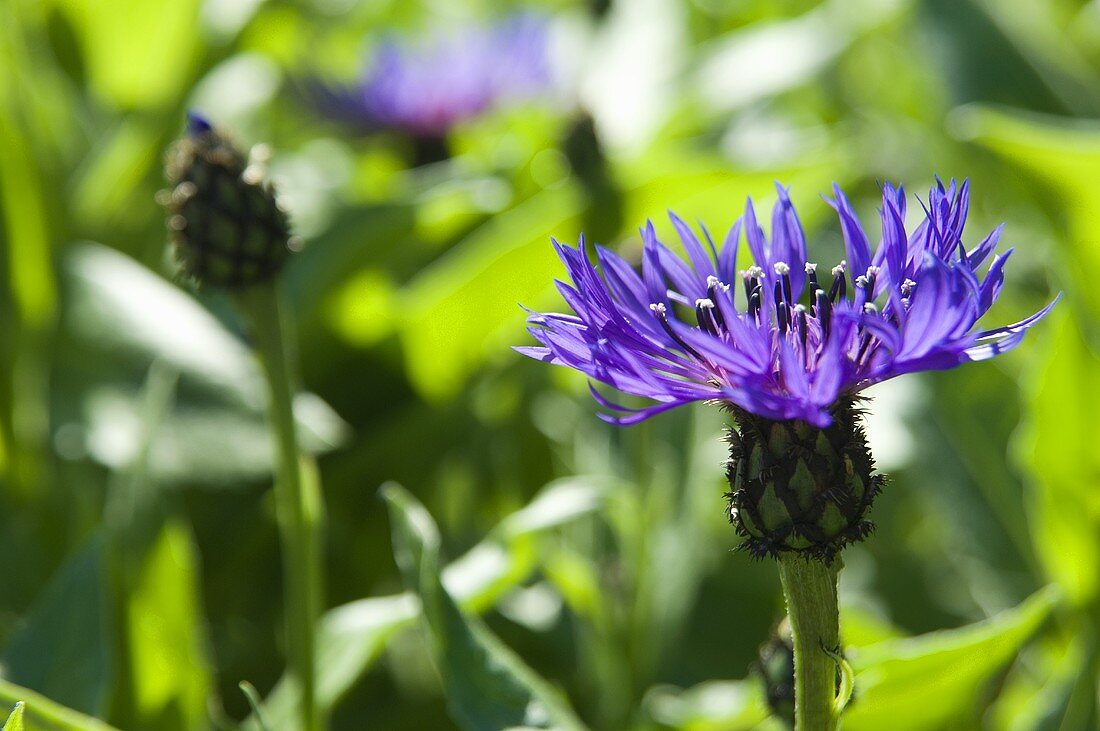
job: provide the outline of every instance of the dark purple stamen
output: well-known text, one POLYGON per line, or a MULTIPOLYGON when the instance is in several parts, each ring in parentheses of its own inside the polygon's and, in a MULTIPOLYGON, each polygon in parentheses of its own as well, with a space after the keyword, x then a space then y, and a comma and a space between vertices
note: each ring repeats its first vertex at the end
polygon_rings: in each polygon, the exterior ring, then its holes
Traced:
POLYGON ((818 288, 815 293, 816 305, 816 315, 822 327, 822 343, 827 339, 830 331, 831 319, 831 311, 832 305, 824 290, 818 288))
POLYGON ((699 327, 710 334, 714 335, 718 334, 715 318, 715 308, 712 301, 701 300, 697 300, 696 307, 696 316, 699 327))
POLYGON ((666 334, 689 354, 700 360, 704 360, 702 356, 682 339, 673 329, 667 319, 666 311, 664 305, 651 305, 651 309, 656 316, 666 334))
POLYGON ((838 299, 842 300, 846 298, 847 288, 845 273, 842 269, 834 274, 834 278, 829 293, 829 298, 832 303, 836 303, 838 299))

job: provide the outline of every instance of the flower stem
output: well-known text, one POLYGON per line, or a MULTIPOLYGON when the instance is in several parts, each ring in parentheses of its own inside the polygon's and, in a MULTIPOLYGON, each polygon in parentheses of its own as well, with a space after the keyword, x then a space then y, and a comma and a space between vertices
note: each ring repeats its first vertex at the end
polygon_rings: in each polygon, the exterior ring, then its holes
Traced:
POLYGON ((828 651, 837 651, 839 644, 839 615, 837 593, 837 579, 840 566, 839 558, 827 564, 822 561, 789 554, 781 557, 778 562, 793 638, 795 673, 795 731, 834 731, 838 724, 838 715, 833 707, 837 690, 837 664, 828 651))
POLYGON ((292 329, 286 317, 277 286, 275 281, 253 286, 238 294, 237 298, 249 321, 249 333, 267 380, 269 399, 269 417, 275 449, 276 468, 274 494, 284 568, 284 587, 289 675, 301 689, 301 731, 319 731, 323 726, 316 699, 315 634, 322 594, 322 570, 320 558, 320 535, 323 505, 317 481, 303 480, 292 405, 294 390, 292 329))

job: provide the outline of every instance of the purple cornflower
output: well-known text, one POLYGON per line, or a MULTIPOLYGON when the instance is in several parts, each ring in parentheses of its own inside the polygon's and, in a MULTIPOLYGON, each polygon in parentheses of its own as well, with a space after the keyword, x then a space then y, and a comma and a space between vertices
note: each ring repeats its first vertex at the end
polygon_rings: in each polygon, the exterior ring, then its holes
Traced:
POLYGON ((546 89, 551 81, 548 47, 548 25, 543 17, 532 14, 518 14, 490 27, 468 26, 446 34, 438 33, 415 46, 388 40, 380 46, 369 63, 364 77, 354 88, 317 88, 320 105, 333 115, 368 129, 396 129, 418 138, 443 138, 456 123, 475 117, 505 101, 532 96, 546 89))
POLYGON ((1010 250, 993 257, 983 279, 977 274, 997 246, 1004 226, 996 228, 969 252, 961 241, 969 203, 969 184, 952 182, 931 188, 923 222, 910 234, 905 231, 905 191, 888 184, 883 189, 881 242, 872 255, 868 237, 844 193, 836 185, 830 205, 838 212, 848 257, 826 274, 808 259, 803 231, 786 189, 777 185, 779 197, 773 211, 770 242, 760 227, 750 200, 718 250, 704 228, 705 245, 675 213, 669 215, 688 255, 690 265, 659 242, 651 222, 641 231, 644 245, 640 274, 615 252, 597 246, 599 269, 590 263, 583 239, 576 249, 553 242, 574 284, 556 283, 575 315, 531 313, 529 331, 543 346, 516 348, 531 357, 576 369, 623 392, 658 402, 640 410, 613 404, 592 388, 594 399, 620 416, 600 415, 606 420, 627 425, 693 400, 725 402, 771 420, 802 420, 823 429, 832 422, 831 409, 841 398, 904 373, 951 368, 964 362, 984 360, 1016 347, 1028 329, 1048 313, 1057 301, 1016 324, 977 332, 973 328, 999 295, 1010 250), (737 271, 737 248, 743 232, 755 262, 743 271, 737 271))

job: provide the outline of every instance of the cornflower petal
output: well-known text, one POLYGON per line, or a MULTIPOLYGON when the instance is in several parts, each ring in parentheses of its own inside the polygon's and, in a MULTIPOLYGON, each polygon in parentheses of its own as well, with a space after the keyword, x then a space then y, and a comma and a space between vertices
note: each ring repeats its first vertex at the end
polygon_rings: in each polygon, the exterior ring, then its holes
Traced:
POLYGON ((974 325, 999 296, 1010 251, 995 257, 981 282, 975 270, 991 255, 1002 234, 998 227, 969 253, 961 241, 969 203, 969 184, 937 181, 923 206, 925 217, 911 234, 904 229, 905 195, 902 187, 883 185, 882 240, 872 259, 867 237, 842 189, 835 185, 832 205, 840 219, 848 260, 833 269, 833 283, 819 279, 816 265, 806 264, 805 238, 786 189, 779 185, 779 201, 773 209, 771 242, 763 233, 750 200, 717 252, 704 228, 707 247, 676 214, 669 214, 691 264, 659 242, 651 221, 642 230, 643 247, 641 273, 608 248, 596 247, 597 266, 589 258, 583 241, 575 248, 553 242, 572 282, 556 283, 573 315, 529 313, 529 330, 540 345, 517 348, 525 356, 575 369, 622 392, 649 399, 655 405, 634 409, 615 404, 594 391, 596 402, 613 414, 601 418, 628 425, 687 402, 718 400, 771 420, 799 419, 820 427, 828 425, 835 406, 867 386, 905 373, 952 367, 966 361, 986 359, 1017 346, 1028 330, 1051 310, 1058 298, 1037 314, 1008 326, 974 333, 974 325), (755 262, 739 277, 735 271, 737 247, 743 230, 755 262), (737 310, 734 294, 742 283, 750 297, 744 310, 737 310), (881 311, 875 300, 885 289, 889 296, 881 311), (810 282, 809 298, 799 296, 810 282))

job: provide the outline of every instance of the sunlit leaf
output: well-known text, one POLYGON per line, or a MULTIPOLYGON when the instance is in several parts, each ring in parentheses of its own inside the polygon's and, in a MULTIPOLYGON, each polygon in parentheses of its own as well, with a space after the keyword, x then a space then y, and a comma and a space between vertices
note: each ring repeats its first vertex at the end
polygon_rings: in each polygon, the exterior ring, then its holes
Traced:
MULTIPOLYGON (((537 557, 529 544, 537 532, 554 528, 597 510, 601 506, 602 487, 575 477, 547 485, 528 505, 507 517, 486 539, 443 569, 442 579, 447 591, 466 612, 482 612, 491 608, 504 594, 524 581, 535 568, 537 557)), ((322 707, 331 708, 378 658, 389 640, 399 631, 413 624, 421 612, 419 600, 411 591, 399 595, 361 599, 329 610, 320 621, 317 644, 318 697, 322 707)), ((283 679, 263 704, 272 728, 289 729, 293 723, 297 690, 283 679)))
POLYGON ((549 242, 551 236, 573 237, 584 205, 579 194, 572 186, 545 190, 514 208, 489 220, 418 276, 394 300, 410 378, 423 394, 438 399, 452 396, 474 370, 487 359, 505 357, 508 353, 509 340, 522 332, 523 315, 517 304, 537 302, 551 285, 557 261, 549 242))
POLYGON ((770 718, 771 713, 765 698, 763 683, 757 677, 746 680, 728 681, 709 681, 685 690, 664 686, 653 688, 646 694, 643 704, 648 715, 662 726, 684 731, 778 731, 783 728, 783 723, 770 718))
POLYGON ((156 107, 170 103, 180 93, 198 59, 199 38, 198 29, 199 0, 179 0, 166 4, 135 0, 119 0, 107 4, 93 0, 65 0, 61 3, 78 30, 92 85, 105 100, 125 108, 156 107))
POLYGON ((976 106, 961 109, 954 116, 955 128, 961 136, 975 141, 1011 161, 1045 184, 1059 196, 1059 209, 1064 211, 1069 228, 1064 255, 1073 265, 1062 269, 1075 289, 1078 303, 1087 304, 1094 316, 1100 315, 1100 290, 1093 283, 1091 273, 1100 269, 1100 247, 1096 246, 1097 222, 1100 218, 1100 188, 1094 182, 1095 172, 1100 166, 1100 127, 1052 117, 1041 117, 976 106))
POLYGON ((205 723, 207 698, 211 688, 211 670, 207 650, 200 603, 197 558, 189 532, 179 520, 170 520, 165 524, 137 572, 128 601, 127 613, 135 722, 142 726, 187 731, 201 727, 205 723))
POLYGON ((1094 599, 1100 589, 1100 464, 1100 456, 1092 432, 1083 426, 1090 423, 1100 411, 1100 360, 1084 341, 1077 325, 1067 311, 1048 322, 1044 360, 1026 382, 1026 420, 1018 444, 1018 452, 1035 486, 1031 492, 1032 524, 1036 550, 1048 574, 1062 586, 1071 600, 1081 603, 1094 599))
POLYGON ((851 663, 856 673, 856 697, 849 705, 844 716, 844 728, 848 731, 890 729, 898 731, 940 730, 948 720, 968 718, 977 711, 978 692, 981 686, 1015 656, 1048 615, 1057 598, 1057 592, 1047 589, 1037 593, 1017 607, 970 626, 907 638, 894 639, 849 651, 851 663))
POLYGON ((15 707, 8 718, 3 727, 3 731, 25 731, 24 716, 24 712, 25 704, 21 700, 15 707))
MULTIPOLYGON (((265 429, 264 396, 260 372, 248 348, 197 301, 126 256, 104 247, 88 244, 74 249, 67 263, 71 274, 66 313, 75 331, 95 347, 162 361, 179 371, 184 379, 200 385, 216 399, 190 404, 184 400, 159 431, 149 458, 155 477, 173 482, 209 479, 222 482, 261 476, 270 470, 272 449, 265 429)), ((109 467, 125 464, 138 446, 136 425, 136 399, 115 389, 106 388, 90 392, 86 404, 89 454, 109 467)), ((310 393, 297 394, 294 405, 303 447, 312 452, 328 451, 343 442, 348 427, 325 402, 310 393)))
POLYGON ((439 536, 433 520, 424 508, 403 488, 391 485, 384 493, 392 515, 396 558, 407 582, 421 597, 424 621, 442 678, 452 716, 460 726, 471 731, 497 731, 518 728, 584 729, 582 725, 559 694, 540 678, 476 619, 463 614, 443 585, 439 571, 439 536))
POLYGON ((116 731, 118 730, 98 719, 77 712, 63 706, 33 691, 10 682, 0 679, 0 703, 24 703, 24 724, 31 731, 116 731))

